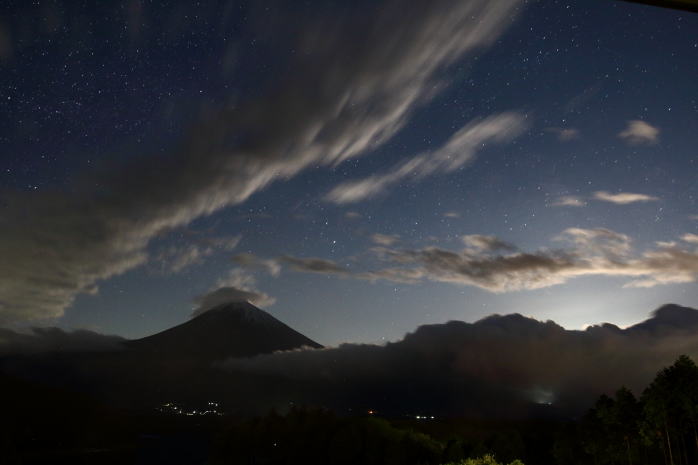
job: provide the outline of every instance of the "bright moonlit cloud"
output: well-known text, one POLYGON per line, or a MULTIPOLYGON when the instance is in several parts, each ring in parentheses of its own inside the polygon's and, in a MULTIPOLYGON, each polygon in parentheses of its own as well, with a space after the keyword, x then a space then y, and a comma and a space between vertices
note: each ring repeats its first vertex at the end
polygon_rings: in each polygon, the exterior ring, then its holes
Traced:
POLYGON ((618 137, 633 145, 642 144, 653 144, 659 142, 659 130, 658 128, 640 120, 633 120, 628 122, 626 129, 619 133, 618 137))
POLYGON ((691 243, 698 244, 698 235, 691 233, 687 233, 680 238, 685 242, 691 243))
POLYGON ((617 204, 622 205, 641 202, 650 202, 660 200, 656 197, 644 194, 623 192, 614 194, 606 191, 598 191, 594 193, 594 199, 617 204))
MULTIPOLYGON (((270 90, 240 102, 235 108, 223 107, 206 111, 188 130, 172 152, 143 157, 128 157, 129 161, 99 172, 82 173, 87 182, 72 186, 63 194, 36 192, 5 196, 0 230, 0 324, 15 321, 59 317, 80 293, 95 292, 97 283, 149 262, 147 249, 152 239, 167 231, 185 226, 195 219, 242 202, 272 182, 292 177, 309 167, 335 165, 344 160, 369 153, 392 138, 408 122, 414 109, 433 98, 438 87, 448 82, 444 69, 477 49, 496 41, 516 12, 517 0, 473 0, 465 2, 390 2, 367 11, 341 18, 317 15, 300 19, 297 31, 304 51, 288 57, 288 72, 270 90)), ((460 153, 452 153, 458 159, 421 162, 422 168, 432 165, 437 170, 448 170, 460 163, 460 153)), ((515 125, 516 115, 500 116, 515 125)), ((501 131, 478 140, 497 139, 501 131)))

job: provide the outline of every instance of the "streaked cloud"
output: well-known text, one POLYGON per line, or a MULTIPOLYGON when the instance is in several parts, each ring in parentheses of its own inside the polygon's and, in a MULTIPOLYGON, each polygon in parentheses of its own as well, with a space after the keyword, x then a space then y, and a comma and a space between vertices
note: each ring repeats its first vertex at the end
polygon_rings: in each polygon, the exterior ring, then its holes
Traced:
POLYGON ((358 202, 374 196, 403 181, 417 182, 429 176, 453 172, 471 162, 477 153, 485 145, 492 142, 499 143, 511 140, 522 133, 527 126, 524 115, 513 112, 499 114, 482 120, 469 123, 458 131, 439 149, 423 153, 400 163, 384 173, 370 176, 360 180, 343 183, 332 189, 326 196, 327 201, 339 204, 344 204, 358 202))
POLYGON ((229 251, 233 250, 237 245, 241 239, 241 235, 237 235, 230 237, 200 238, 189 244, 185 245, 172 245, 161 250, 154 255, 150 261, 151 268, 163 273, 177 273, 191 266, 202 264, 206 258, 211 256, 218 252, 229 251))
MULTIPOLYGON (((82 181, 59 193, 39 192, 6 194, 0 228, 0 324, 16 321, 60 317, 78 295, 94 291, 99 282, 149 262, 148 248, 152 240, 166 232, 188 225, 195 219, 241 203, 275 181, 289 179, 309 167, 330 166, 371 152, 391 139, 409 121, 413 111, 433 98, 449 81, 443 69, 472 52, 496 41, 516 13, 517 0, 476 0, 465 2, 389 2, 379 7, 366 4, 356 6, 367 10, 342 17, 298 14, 297 41, 303 45, 303 53, 289 55, 284 79, 275 81, 267 90, 241 100, 236 106, 206 107, 168 153, 157 152, 143 157, 113 157, 114 165, 98 171, 73 174, 82 181)), ((417 161, 423 171, 445 171, 463 163, 463 153, 454 152, 455 160, 417 161)), ((500 127, 496 134, 472 138, 482 141, 504 137, 500 127)), ((500 122, 508 118, 512 132, 518 117, 499 115, 500 122)))
POLYGON ((657 127, 653 126, 646 122, 641 120, 632 120, 627 122, 627 127, 617 135, 618 137, 633 145, 644 144, 656 144, 659 140, 659 135, 660 131, 657 127))

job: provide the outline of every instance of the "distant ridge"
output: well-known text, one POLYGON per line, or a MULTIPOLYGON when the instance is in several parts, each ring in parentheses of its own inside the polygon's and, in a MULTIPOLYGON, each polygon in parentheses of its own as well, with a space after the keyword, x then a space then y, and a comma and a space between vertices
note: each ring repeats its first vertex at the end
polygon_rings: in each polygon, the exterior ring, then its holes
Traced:
POLYGON ((212 361, 235 357, 248 357, 283 350, 290 350, 302 347, 321 348, 321 345, 301 334, 262 310, 247 302, 224 303, 207 311, 182 324, 145 338, 130 341, 126 344, 133 350, 166 358, 202 359, 212 361))
POLYGON ((688 307, 681 306, 676 304, 664 304, 653 312, 651 318, 630 327, 626 330, 633 331, 641 331, 656 332, 661 330, 674 329, 693 329, 698 328, 698 310, 688 307))

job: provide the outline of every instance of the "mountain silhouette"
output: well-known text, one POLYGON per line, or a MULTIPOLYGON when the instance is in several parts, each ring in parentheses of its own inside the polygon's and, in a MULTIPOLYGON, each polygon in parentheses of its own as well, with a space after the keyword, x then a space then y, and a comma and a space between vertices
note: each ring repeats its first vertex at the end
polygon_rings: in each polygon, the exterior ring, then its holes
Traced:
POLYGON ((126 343, 128 348, 142 354, 168 358, 184 358, 214 361, 237 357, 249 357, 284 350, 290 350, 303 347, 318 348, 322 346, 291 328, 264 311, 247 302, 224 303, 203 313, 182 324, 153 335, 140 339, 130 341, 126 343))
POLYGON ((632 332, 637 331, 643 331, 653 333, 668 330, 686 330, 698 328, 698 310, 688 307, 681 306, 676 304, 664 304, 653 312, 651 318, 630 327, 627 330, 632 332))
POLYGON ((611 324, 596 325, 583 330, 569 330, 551 321, 541 321, 518 314, 493 315, 472 323, 458 321, 420 326, 401 340, 384 345, 346 344, 331 349, 298 351, 300 347, 317 348, 321 346, 255 306, 239 302, 219 305, 177 326, 141 339, 95 341, 96 335, 69 335, 56 330, 40 331, 31 336, 0 333, 24 350, 0 356, 0 375, 89 396, 112 407, 146 411, 169 401, 200 406, 212 400, 241 415, 294 405, 319 405, 339 411, 366 407, 403 416, 405 409, 503 416, 578 415, 599 393, 623 384, 638 389, 646 384, 657 370, 683 353, 698 359, 698 310, 669 303, 655 310, 647 320, 623 329, 611 324))

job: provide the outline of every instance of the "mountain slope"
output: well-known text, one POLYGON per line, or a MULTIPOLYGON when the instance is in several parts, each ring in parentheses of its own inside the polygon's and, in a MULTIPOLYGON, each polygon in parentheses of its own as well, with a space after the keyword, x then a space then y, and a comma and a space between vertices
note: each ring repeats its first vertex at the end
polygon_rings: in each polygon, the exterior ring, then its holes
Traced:
POLYGON ((193 318, 187 322, 151 336, 127 342, 130 348, 139 352, 167 358, 192 358, 212 361, 235 357, 247 357, 282 350, 291 350, 305 346, 320 349, 322 346, 289 327, 269 314, 246 302, 222 304, 193 318))
POLYGON ((698 328, 698 310, 674 304, 665 304, 654 311, 649 319, 631 326, 627 330, 633 332, 642 331, 652 333, 657 333, 661 331, 686 330, 690 330, 698 328))

